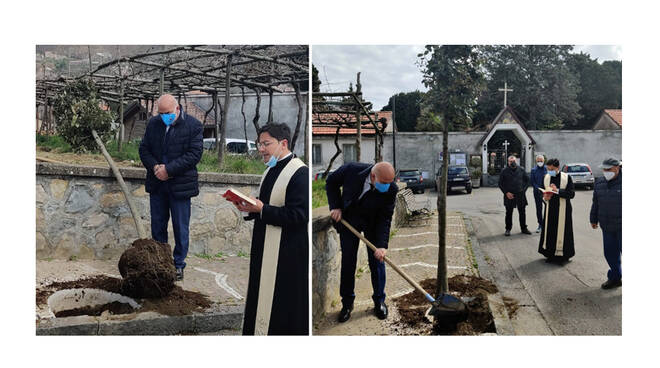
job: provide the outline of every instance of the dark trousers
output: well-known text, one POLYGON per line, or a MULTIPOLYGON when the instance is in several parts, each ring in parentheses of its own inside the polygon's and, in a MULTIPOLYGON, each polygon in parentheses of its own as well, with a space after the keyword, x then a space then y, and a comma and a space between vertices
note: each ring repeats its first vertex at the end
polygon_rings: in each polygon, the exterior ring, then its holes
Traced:
POLYGON ((544 204, 542 195, 540 191, 536 189, 534 189, 534 197, 536 210, 536 214, 539 227, 543 225, 543 208, 544 204))
POLYGON ((516 194, 516 200, 512 201, 507 201, 505 204, 506 213, 505 218, 505 230, 512 230, 512 217, 514 208, 518 208, 519 221, 521 230, 528 228, 526 224, 525 209, 525 203, 522 199, 518 198, 518 194, 516 194))
MULTIPOLYGON (((355 283, 355 276, 359 243, 359 239, 349 230, 342 226, 340 229, 340 239, 342 255, 341 260, 340 293, 343 306, 352 308, 355 297, 354 289, 355 283)), ((369 269, 370 269, 373 292, 372 298, 375 304, 378 304, 385 301, 385 294, 384 290, 386 281, 385 264, 376 260, 371 249, 367 248, 369 269)), ((366 238, 370 240, 374 239, 373 235, 366 229, 365 234, 366 238)), ((357 226, 354 226, 359 231, 363 230, 357 226)))
POLYGON ((604 254, 610 269, 607 274, 608 280, 621 280, 622 276, 621 269, 622 238, 622 232, 610 232, 603 230, 603 234, 604 254))
POLYGON ((189 227, 191 212, 191 202, 190 198, 184 199, 176 199, 172 195, 165 187, 163 189, 150 194, 151 228, 152 238, 160 242, 168 243, 168 224, 171 213, 175 243, 175 247, 173 252, 174 264, 176 268, 185 268, 186 265, 185 260, 188 252, 189 242, 189 227))

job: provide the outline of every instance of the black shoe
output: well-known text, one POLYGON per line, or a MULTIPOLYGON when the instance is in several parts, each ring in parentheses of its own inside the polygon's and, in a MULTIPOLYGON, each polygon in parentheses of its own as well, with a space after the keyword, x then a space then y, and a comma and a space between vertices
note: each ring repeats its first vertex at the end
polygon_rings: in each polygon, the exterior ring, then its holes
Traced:
POLYGON ((505 232, 505 236, 510 236, 510 230, 506 230, 505 232))
POLYGON ((176 268, 176 281, 182 281, 184 277, 184 275, 183 268, 176 268))
POLYGON ((388 315, 388 309, 385 303, 381 302, 374 307, 374 312, 377 317, 382 320, 386 319, 388 315))
POLYGON ((350 319, 352 309, 354 309, 351 307, 342 307, 342 308, 339 314, 338 321, 338 322, 342 323, 345 322, 350 319))
POLYGON ((602 289, 611 289, 615 288, 623 286, 622 285, 622 281, 620 280, 609 280, 604 283, 601 286, 602 289))
POLYGON ((527 228, 523 228, 521 232, 524 234, 530 235, 532 234, 527 228))

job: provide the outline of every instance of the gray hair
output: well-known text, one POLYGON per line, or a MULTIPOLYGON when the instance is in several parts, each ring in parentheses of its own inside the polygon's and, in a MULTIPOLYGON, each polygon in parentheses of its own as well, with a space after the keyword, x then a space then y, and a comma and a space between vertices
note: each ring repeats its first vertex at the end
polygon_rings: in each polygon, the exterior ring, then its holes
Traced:
POLYGON ((539 155, 536 156, 535 159, 542 158, 545 162, 545 157, 544 156, 539 154, 539 155))

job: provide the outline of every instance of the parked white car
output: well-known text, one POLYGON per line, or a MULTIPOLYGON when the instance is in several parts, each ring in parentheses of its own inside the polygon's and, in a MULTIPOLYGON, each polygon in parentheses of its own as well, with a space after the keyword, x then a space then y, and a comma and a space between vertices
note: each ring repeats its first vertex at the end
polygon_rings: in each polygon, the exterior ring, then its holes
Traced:
MULTIPOLYGON (((241 153, 252 153, 257 151, 256 145, 254 141, 247 141, 248 145, 247 147, 245 139, 225 138, 227 152, 240 154, 241 153)), ((203 138, 203 145, 204 149, 211 150, 215 149, 215 138, 203 138)))
POLYGON ((563 165, 562 171, 566 173, 571 177, 575 187, 583 187, 593 189, 594 183, 594 177, 591 169, 589 165, 584 163, 571 163, 563 165))

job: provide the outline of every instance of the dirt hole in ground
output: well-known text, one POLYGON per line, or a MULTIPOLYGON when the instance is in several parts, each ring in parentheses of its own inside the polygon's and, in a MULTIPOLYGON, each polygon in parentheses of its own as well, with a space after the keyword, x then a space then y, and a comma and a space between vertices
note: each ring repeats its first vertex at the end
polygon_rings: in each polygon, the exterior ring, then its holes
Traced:
MULTIPOLYGON (((210 307, 212 304, 206 295, 196 292, 184 290, 179 286, 175 285, 169 294, 163 297, 157 298, 134 298, 142 307, 136 311, 140 312, 151 311, 170 316, 176 316, 189 315, 195 312, 201 312, 210 307)), ((122 279, 103 275, 100 275, 67 282, 55 282, 37 289, 36 296, 36 302, 39 307, 47 304, 48 297, 59 290, 83 288, 99 289, 118 294, 122 294, 122 279)), ((99 310, 86 310, 83 308, 75 312, 66 312, 72 315, 82 315, 90 313, 99 313, 94 315, 100 315, 106 310, 113 314, 117 314, 126 309, 116 310, 111 309, 118 307, 107 304, 103 306, 98 306, 99 310)), ((128 313, 134 310, 123 312, 128 313)))
MULTIPOLYGON (((457 275, 448 279, 449 289, 452 295, 461 298, 467 298, 468 315, 466 320, 456 323, 456 321, 446 321, 442 323, 437 321, 433 324, 425 317, 425 313, 431 305, 422 294, 416 291, 404 295, 393 300, 401 317, 399 323, 415 330, 427 330, 430 335, 475 335, 483 333, 492 333, 496 332, 493 318, 488 303, 488 294, 497 292, 497 287, 489 281, 476 276, 462 275, 457 275)), ((435 295, 436 279, 425 279, 420 284, 430 295, 435 295)))

